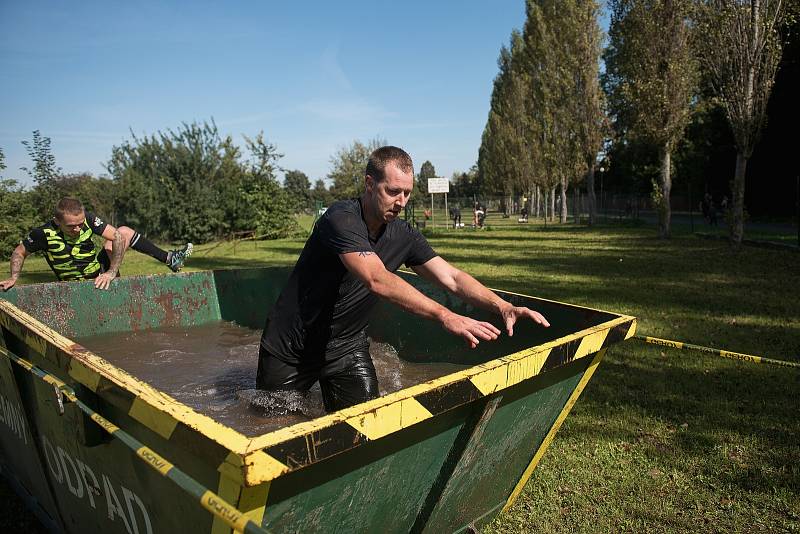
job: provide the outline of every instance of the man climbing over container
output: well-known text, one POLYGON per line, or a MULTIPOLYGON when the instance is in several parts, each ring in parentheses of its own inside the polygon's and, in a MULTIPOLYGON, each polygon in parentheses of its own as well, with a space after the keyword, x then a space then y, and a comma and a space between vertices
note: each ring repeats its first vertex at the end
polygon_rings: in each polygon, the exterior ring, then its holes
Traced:
POLYGON ((148 255, 164 263, 174 272, 179 271, 192 251, 192 244, 188 243, 180 249, 168 251, 163 250, 126 225, 116 228, 84 208, 81 202, 75 198, 64 197, 57 203, 53 220, 31 230, 13 252, 10 261, 11 277, 0 282, 0 290, 6 291, 15 285, 26 257, 35 252, 41 251, 50 267, 60 281, 95 279, 95 288, 108 289, 112 280, 117 276, 125 251, 129 248, 148 255), (92 239, 93 234, 101 236, 106 240, 100 251, 92 239))
POLYGON ((365 174, 365 190, 361 197, 334 203, 318 221, 276 303, 270 311, 261 339, 257 381, 258 388, 276 391, 294 390, 304 392, 319 380, 326 411, 330 412, 378 397, 377 376, 370 356, 366 330, 370 310, 380 297, 418 316, 439 322, 447 332, 462 337, 472 349, 481 342, 497 339, 501 331, 491 323, 456 314, 423 294, 394 273, 403 264, 467 302, 500 315, 509 336, 518 319, 527 318, 545 327, 550 325, 540 313, 524 307, 517 307, 499 297, 468 274, 452 266, 436 254, 419 231, 398 217, 409 199, 414 181, 413 164, 409 155, 398 147, 386 146, 371 153, 365 174))

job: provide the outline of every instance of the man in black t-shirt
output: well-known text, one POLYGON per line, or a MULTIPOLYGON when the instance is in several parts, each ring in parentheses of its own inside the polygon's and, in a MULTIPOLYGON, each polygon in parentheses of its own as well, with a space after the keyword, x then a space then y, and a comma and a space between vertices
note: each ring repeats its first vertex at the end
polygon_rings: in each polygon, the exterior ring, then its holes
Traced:
POLYGON ((495 340, 501 332, 493 324, 456 314, 421 293, 394 273, 403 264, 473 305, 494 311, 501 317, 510 336, 517 318, 528 318, 546 327, 550 324, 538 312, 506 302, 466 273, 452 266, 436 254, 419 231, 397 217, 409 199, 413 185, 413 164, 407 153, 394 146, 378 148, 370 157, 365 174, 365 191, 360 198, 333 203, 318 221, 276 303, 270 311, 261 339, 257 383, 261 389, 307 391, 315 382, 320 381, 326 411, 330 412, 378 397, 377 377, 368 351, 366 332, 369 311, 379 297, 424 318, 439 321, 444 329, 463 338, 473 349, 482 340, 495 340))
POLYGON ((132 229, 125 226, 115 228, 90 211, 85 210, 81 202, 73 198, 65 197, 60 200, 56 207, 54 218, 46 224, 32 229, 11 254, 11 277, 0 282, 0 290, 6 291, 15 285, 26 257, 32 253, 41 251, 50 267, 60 281, 83 280, 94 279, 96 288, 107 290, 111 282, 117 275, 124 254, 128 247, 149 255, 166 264, 175 272, 179 271, 192 249, 191 242, 179 250, 164 251, 132 229), (99 250, 92 239, 93 234, 101 236, 105 239, 104 247, 99 250))

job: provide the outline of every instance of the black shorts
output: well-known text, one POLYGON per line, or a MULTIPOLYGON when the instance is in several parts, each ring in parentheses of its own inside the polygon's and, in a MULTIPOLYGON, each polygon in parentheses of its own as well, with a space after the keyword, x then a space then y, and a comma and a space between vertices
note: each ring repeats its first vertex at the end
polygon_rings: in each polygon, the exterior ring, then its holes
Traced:
POLYGON ((319 380, 322 393, 325 410, 331 412, 379 397, 377 376, 367 345, 363 345, 334 360, 308 365, 294 365, 284 362, 260 346, 257 380, 257 388, 276 391, 307 391, 319 380))

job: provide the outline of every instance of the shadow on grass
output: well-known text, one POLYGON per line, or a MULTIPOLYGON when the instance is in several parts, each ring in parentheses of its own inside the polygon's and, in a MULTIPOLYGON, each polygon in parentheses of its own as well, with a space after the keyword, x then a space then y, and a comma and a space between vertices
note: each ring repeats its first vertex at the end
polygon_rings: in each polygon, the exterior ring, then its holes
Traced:
POLYGON ((769 366, 723 361, 712 356, 696 355, 677 356, 673 353, 663 356, 658 348, 638 348, 630 341, 613 349, 586 389, 578 410, 589 417, 572 418, 564 430, 564 435, 585 433, 611 442, 635 444, 643 448, 646 455, 662 463, 666 471, 673 463, 678 469, 693 465, 702 466, 702 476, 717 480, 719 486, 733 485, 747 491, 771 492, 777 486, 800 492, 800 450, 797 446, 800 424, 796 392, 800 381, 799 373, 769 366), (636 424, 649 419, 668 429, 667 434, 656 435, 636 424))

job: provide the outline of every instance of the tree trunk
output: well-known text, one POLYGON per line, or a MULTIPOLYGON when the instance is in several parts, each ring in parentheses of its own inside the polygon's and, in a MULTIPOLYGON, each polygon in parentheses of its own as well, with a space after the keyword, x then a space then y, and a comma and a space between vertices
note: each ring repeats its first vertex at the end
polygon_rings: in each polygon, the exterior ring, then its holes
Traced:
POLYGON ((563 224, 567 222, 568 215, 567 204, 567 181, 566 177, 562 177, 561 182, 560 201, 561 199, 560 214, 560 223, 563 224))
POLYGON ((662 150, 660 205, 658 206, 659 220, 659 237, 664 238, 670 238, 671 209, 670 204, 671 180, 671 151, 666 145, 662 150))
POLYGON ((732 244, 738 247, 741 243, 743 237, 744 225, 744 209, 745 177, 748 160, 742 152, 737 152, 735 172, 732 188, 732 200, 730 230, 730 239, 732 244))
POLYGON ((579 191, 579 187, 576 185, 573 189, 573 207, 575 223, 576 225, 580 225, 580 205, 579 201, 580 197, 579 191))
POLYGON ((549 194, 550 208, 550 215, 551 221, 554 221, 555 213, 555 197, 557 186, 554 185, 551 190, 549 194))
POLYGON ((535 186, 535 216, 536 218, 540 217, 541 211, 541 191, 539 185, 535 186))
POLYGON ((596 213, 596 201, 594 188, 595 172, 593 163, 591 163, 588 170, 587 177, 587 189, 588 211, 588 223, 590 227, 595 223, 596 213))

